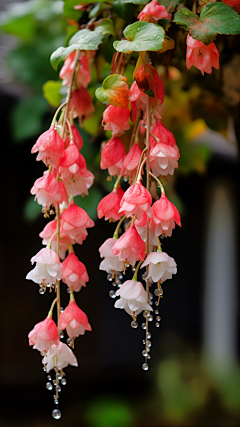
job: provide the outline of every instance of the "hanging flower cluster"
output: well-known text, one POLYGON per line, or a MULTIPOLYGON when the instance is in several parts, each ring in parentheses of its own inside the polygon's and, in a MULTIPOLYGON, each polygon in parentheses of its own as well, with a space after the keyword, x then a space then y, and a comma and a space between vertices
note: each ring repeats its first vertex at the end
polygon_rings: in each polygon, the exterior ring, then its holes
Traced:
MULTIPOLYGON (((36 180, 31 190, 31 194, 35 195, 35 199, 43 208, 44 217, 54 216, 53 220, 48 223, 40 234, 44 247, 30 260, 34 267, 25 278, 39 284, 39 293, 43 294, 48 290, 57 294, 46 319, 35 325, 33 329, 29 334, 29 345, 38 350, 43 357, 42 362, 47 375, 46 389, 55 390, 54 397, 54 404, 58 405, 61 386, 67 383, 63 369, 69 365, 79 366, 73 351, 75 339, 91 329, 87 315, 80 309, 75 301, 74 293, 80 291, 89 280, 88 274, 85 266, 75 254, 73 246, 77 244, 82 245, 88 234, 87 229, 93 227, 94 223, 89 217, 86 211, 74 203, 74 196, 81 195, 88 195, 88 189, 93 185, 94 175, 87 169, 86 162, 80 151, 83 145, 82 137, 74 123, 74 118, 78 118, 80 123, 93 112, 93 106, 91 98, 86 89, 91 77, 88 54, 80 51, 76 51, 68 56, 61 70, 60 75, 68 91, 66 102, 62 104, 56 112, 50 128, 40 136, 32 149, 32 153, 38 153, 37 160, 43 162, 47 168, 42 177, 36 180), (70 295, 69 304, 65 309, 61 308, 60 283, 61 279, 70 295), (57 323, 52 318, 55 304, 57 304, 57 323), (66 343, 62 341, 65 336, 64 329, 68 337, 66 343)), ((53 411, 54 418, 60 418, 61 413, 57 406, 53 411)))
MULTIPOLYGON (((176 261, 163 251, 159 238, 171 236, 176 224, 181 226, 180 216, 177 209, 166 196, 162 181, 162 177, 166 181, 168 175, 173 175, 174 171, 178 166, 179 152, 174 136, 163 124, 161 120, 161 114, 165 91, 164 86, 155 67, 150 64, 146 55, 140 52, 138 62, 134 72, 134 82, 129 89, 126 84, 122 84, 124 78, 123 73, 114 74, 114 63, 112 67, 113 72, 108 78, 109 95, 107 100, 109 104, 103 114, 102 124, 105 130, 112 130, 112 137, 104 146, 101 153, 100 169, 107 169, 110 176, 115 176, 116 180, 112 192, 102 199, 98 206, 98 217, 111 221, 119 221, 113 237, 106 240, 99 249, 100 255, 103 259, 100 265, 100 269, 106 271, 108 280, 119 288, 116 292, 113 288, 109 293, 111 298, 121 297, 115 301, 115 308, 123 309, 132 317, 131 325, 133 329, 138 327, 137 317, 142 313, 145 319, 141 326, 146 331, 145 346, 143 353, 145 360, 142 366, 144 370, 148 370, 148 359, 151 346, 149 324, 153 319, 153 312, 156 316, 156 327, 160 327, 159 304, 160 298, 163 294, 162 283, 177 273, 176 261), (132 133, 127 155, 121 135, 130 128, 132 122, 132 133), (152 201, 151 188, 155 182, 161 191, 160 199, 152 201), (146 272, 142 275, 145 285, 138 279, 139 269, 146 267, 146 272), (133 276, 122 283, 124 275, 129 276, 127 268, 132 266, 133 276), (150 287, 155 288, 154 293, 157 297, 155 311, 153 309, 153 295, 150 291, 150 287), (129 186, 124 193, 121 183, 122 177, 124 182, 128 182, 129 186), (117 102, 112 92, 117 92, 117 102), (139 134, 141 125, 143 137, 139 134), (118 106, 121 98, 123 106, 118 106), (120 227, 124 228, 120 237, 120 227), (111 80, 115 85, 111 87, 111 80)), ((143 9, 138 18, 143 21, 153 22, 162 18, 170 18, 164 6, 160 6, 157 1, 152 1, 143 9)), ((118 54, 115 59, 116 69, 124 70, 124 66, 127 55, 118 54)), ((95 95, 102 101, 102 94, 98 89, 95 95)))

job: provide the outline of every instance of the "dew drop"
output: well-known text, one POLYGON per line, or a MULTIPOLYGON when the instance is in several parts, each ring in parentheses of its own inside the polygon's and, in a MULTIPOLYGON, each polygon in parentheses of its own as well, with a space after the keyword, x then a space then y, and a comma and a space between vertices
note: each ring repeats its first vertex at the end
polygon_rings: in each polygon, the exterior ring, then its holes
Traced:
POLYGON ((138 323, 136 321, 132 321, 131 323, 131 327, 135 329, 138 327, 138 323))
POLYGON ((58 409, 54 409, 52 412, 52 417, 55 419, 60 419, 61 417, 61 411, 58 409))
POLYGON ((53 386, 51 382, 47 382, 46 385, 47 390, 52 390, 53 388, 53 386))
POLYGON ((109 293, 109 297, 112 298, 116 298, 116 295, 114 290, 110 290, 109 293))
POLYGON ((142 366, 142 369, 146 371, 149 369, 149 365, 146 363, 145 362, 142 366))

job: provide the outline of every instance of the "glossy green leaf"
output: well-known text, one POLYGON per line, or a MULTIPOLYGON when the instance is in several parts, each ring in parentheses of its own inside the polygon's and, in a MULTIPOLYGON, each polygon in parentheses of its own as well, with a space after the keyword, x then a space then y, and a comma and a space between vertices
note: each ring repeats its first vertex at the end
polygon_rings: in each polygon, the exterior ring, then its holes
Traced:
POLYGON ((68 47, 59 47, 56 51, 52 53, 50 60, 53 68, 57 70, 59 63, 65 59, 70 53, 76 50, 97 50, 99 45, 103 41, 103 37, 99 32, 95 31, 91 31, 87 29, 78 30, 70 40, 68 47))
POLYGON ((57 81, 49 80, 43 86, 43 93, 45 98, 51 106, 56 107, 58 107, 60 103, 61 102, 62 96, 59 91, 62 85, 62 83, 61 81, 57 81))
POLYGON ((215 39, 217 34, 235 35, 240 33, 240 15, 229 6, 224 3, 211 3, 204 7, 198 20, 197 16, 187 9, 184 8, 175 14, 174 19, 175 23, 189 32, 192 37, 208 45, 215 39))
POLYGON ((99 24, 96 26, 94 31, 97 32, 98 32, 103 36, 109 34, 113 36, 115 36, 115 32, 114 25, 112 20, 108 18, 101 20, 99 24))
POLYGON ((105 104, 109 104, 117 107, 126 108, 128 104, 128 86, 126 82, 127 78, 121 75, 117 74, 112 74, 105 79, 102 84, 102 88, 97 88, 95 93, 97 99, 101 102, 105 104))
POLYGON ((142 51, 156 51, 161 50, 164 39, 164 30, 159 26, 148 22, 140 21, 126 27, 123 33, 127 40, 117 41, 114 42, 114 48, 118 51, 125 53, 137 52, 142 51))

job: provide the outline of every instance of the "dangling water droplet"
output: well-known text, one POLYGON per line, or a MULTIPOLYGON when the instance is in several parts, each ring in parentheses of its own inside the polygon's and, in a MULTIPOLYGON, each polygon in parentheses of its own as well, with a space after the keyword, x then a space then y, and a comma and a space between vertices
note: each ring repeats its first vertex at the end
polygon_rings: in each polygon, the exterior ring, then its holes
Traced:
POLYGON ((141 327, 143 327, 141 328, 145 330, 146 328, 146 323, 142 323, 141 327))
POLYGON ((135 329, 138 327, 138 323, 136 321, 132 321, 131 323, 131 327, 135 329))
POLYGON ((119 280, 122 280, 124 277, 121 273, 118 277, 119 280))
POLYGON ((64 334, 63 331, 60 331, 59 335, 61 340, 62 339, 64 338, 64 334))
POLYGON ((147 359, 151 359, 151 355, 149 353, 147 357, 149 358, 147 359))
POLYGON ((43 370, 45 373, 46 371, 46 367, 44 365, 43 370))
POLYGON ((152 300, 153 298, 153 294, 151 293, 149 293, 149 299, 152 300))
POLYGON ((161 295, 160 294, 159 289, 158 288, 154 290, 154 294, 157 296, 161 295))
POLYGON ((52 379, 51 375, 48 375, 47 378, 50 382, 52 379))
POLYGON ((123 180, 124 182, 128 182, 128 177, 124 177, 123 180))
POLYGON ((110 290, 109 293, 109 297, 112 298, 116 298, 115 291, 114 290, 110 290))
POLYGON ((148 352, 145 351, 147 350, 143 350, 142 353, 143 356, 146 357, 148 356, 148 352))
POLYGON ((155 310, 155 313, 156 315, 160 313, 159 312, 158 310, 155 310))
POLYGON ((151 321, 149 322, 153 321, 153 316, 151 315, 148 316, 148 321, 151 321))
POLYGON ((149 302, 150 307, 151 306, 153 305, 153 301, 151 299, 149 302))
POLYGON ((60 419, 61 417, 61 411, 58 409, 54 409, 52 412, 52 417, 55 419, 60 419))
POLYGON ((149 365, 146 363, 145 362, 142 366, 142 369, 146 371, 147 370, 149 369, 149 365))
POLYGON ((71 289, 69 288, 67 288, 67 293, 70 294, 71 293, 71 289))
POLYGON ((113 274, 108 274, 107 276, 107 280, 111 282, 113 280, 112 275, 113 274))
POLYGON ((149 331, 147 334, 147 339, 150 339, 151 337, 151 333, 149 331))
POLYGON ((44 288, 39 288, 39 294, 42 295, 45 293, 44 288))
POLYGON ((157 301, 155 301, 155 305, 158 306, 159 306, 159 302, 157 301))
POLYGON ((115 285, 117 285, 121 284, 121 280, 118 278, 116 278, 115 281, 115 285))
POLYGON ((70 338, 68 338, 67 341, 66 341, 69 346, 71 345, 72 341, 72 339, 70 338))
POLYGON ((56 375, 56 376, 60 381, 62 379, 62 375, 59 371, 56 375))
POLYGON ((142 340, 142 342, 145 346, 146 341, 144 340, 142 340))
POLYGON ((145 272, 142 274, 142 278, 143 280, 146 279, 147 275, 147 272, 145 272))
POLYGON ((157 322, 161 321, 161 317, 159 316, 157 316, 156 319, 156 321, 159 321, 157 322))
POLYGON ((64 309, 63 307, 60 307, 60 311, 61 313, 65 310, 64 309))
POLYGON ((64 377, 61 381, 62 386, 63 385, 66 385, 67 383, 67 381, 64 377))
POLYGON ((59 393, 61 392, 61 387, 58 385, 56 388, 59 393))
POLYGON ((160 327, 160 323, 157 322, 155 325, 156 327, 160 327))
POLYGON ((56 386, 57 384, 56 380, 53 380, 53 385, 56 386))
POLYGON ((46 385, 47 390, 52 390, 53 388, 53 386, 51 382, 47 382, 46 385))
POLYGON ((149 349, 152 345, 151 341, 148 340, 147 342, 147 346, 149 349))
POLYGON ((54 403, 57 405, 59 403, 58 399, 54 399, 54 403))

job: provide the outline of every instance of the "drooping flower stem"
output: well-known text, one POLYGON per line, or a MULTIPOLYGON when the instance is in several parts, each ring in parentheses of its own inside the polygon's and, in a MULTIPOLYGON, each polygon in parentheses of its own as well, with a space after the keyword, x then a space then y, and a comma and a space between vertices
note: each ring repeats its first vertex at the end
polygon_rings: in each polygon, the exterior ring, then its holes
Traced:
POLYGON ((140 266, 143 261, 141 259, 138 264, 134 273, 134 275, 132 279, 132 280, 137 281, 137 277, 138 271, 140 266))
POLYGON ((126 217, 125 215, 119 220, 121 221, 119 221, 114 233, 113 238, 118 239, 118 235, 119 229, 123 221, 124 221, 126 217))
MULTIPOLYGON (((60 247, 60 211, 59 204, 57 204, 56 212, 57 220, 57 254, 59 257, 60 247)), ((56 281, 56 286, 57 304, 57 314, 58 321, 59 323, 60 311, 61 304, 60 297, 60 281, 56 281)))
MULTIPOLYGON (((147 98, 147 117, 146 138, 146 150, 147 148, 146 155, 146 182, 147 190, 150 191, 150 174, 149 153, 149 149, 150 129, 150 125, 151 121, 150 114, 150 110, 149 95, 147 98)), ((149 218, 147 215, 146 234, 146 256, 148 256, 149 252, 149 218)), ((145 354, 148 354, 148 328, 149 324, 148 319, 148 315, 146 318, 146 328, 145 349, 145 354)), ((148 298, 148 304, 149 302, 149 278, 147 278, 146 282, 146 290, 148 298)), ((148 277, 149 273, 149 266, 147 266, 146 269, 147 273, 147 277, 148 277)), ((147 364, 148 358, 146 355, 145 361, 147 364)))
POLYGON ((58 298, 55 298, 50 308, 48 315, 48 317, 52 317, 53 311, 53 309, 55 305, 58 300, 58 298))
POLYGON ((151 173, 149 173, 151 177, 155 179, 159 186, 161 190, 161 195, 165 195, 165 190, 161 182, 155 175, 150 172, 151 173))

